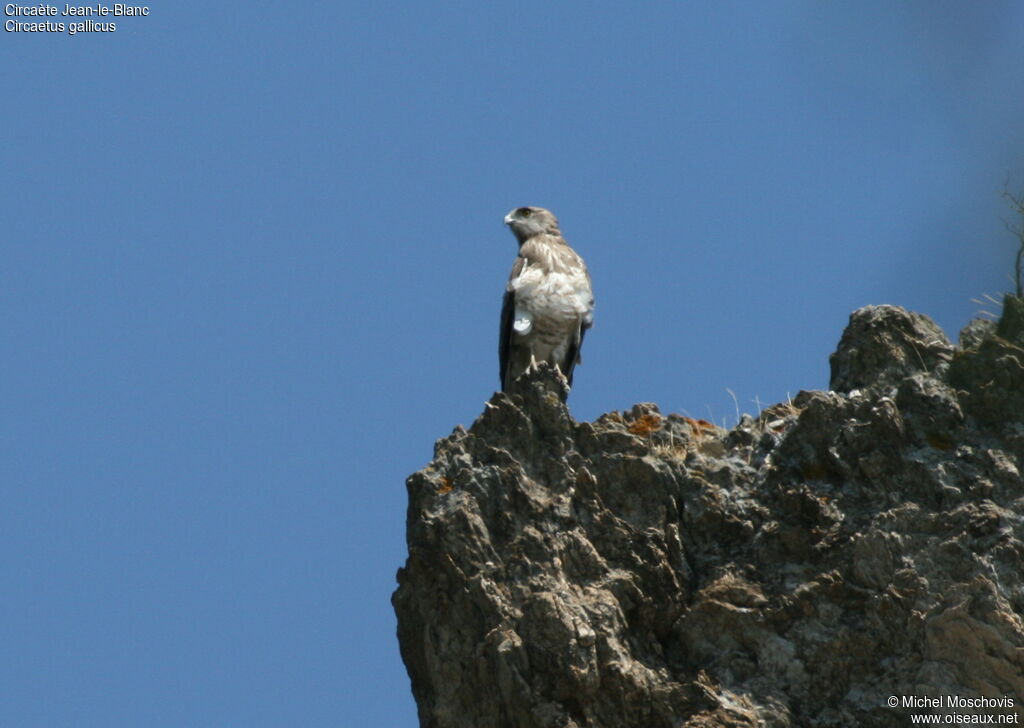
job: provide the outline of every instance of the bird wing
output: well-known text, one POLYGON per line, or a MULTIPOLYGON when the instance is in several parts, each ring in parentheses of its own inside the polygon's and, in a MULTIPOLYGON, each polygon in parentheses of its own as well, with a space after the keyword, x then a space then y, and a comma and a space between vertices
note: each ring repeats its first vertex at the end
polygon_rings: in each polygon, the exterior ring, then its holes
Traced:
MULTIPOLYGON (((593 299, 591 294, 591 299, 589 303, 589 309, 581 318, 579 327, 573 333, 561 369, 566 378, 568 385, 572 386, 574 368, 582 361, 580 352, 586 331, 593 326, 593 299)), ((582 269, 585 279, 586 291, 592 292, 591 277, 585 265, 578 255, 574 255, 575 261, 582 269)))
MULTIPOLYGON (((513 325, 515 314, 515 295, 511 287, 507 285, 503 300, 500 323, 499 338, 499 373, 502 390, 506 390, 510 382, 506 381, 508 377, 511 342, 513 335, 513 325)), ((511 281, 519 276, 526 262, 524 258, 518 257, 512 269, 509 279, 511 281)))
POLYGON ((580 351, 586 331, 590 326, 582 323, 569 345, 564 362, 560 367, 567 380, 568 385, 572 387, 574 369, 577 364, 581 363, 580 351))

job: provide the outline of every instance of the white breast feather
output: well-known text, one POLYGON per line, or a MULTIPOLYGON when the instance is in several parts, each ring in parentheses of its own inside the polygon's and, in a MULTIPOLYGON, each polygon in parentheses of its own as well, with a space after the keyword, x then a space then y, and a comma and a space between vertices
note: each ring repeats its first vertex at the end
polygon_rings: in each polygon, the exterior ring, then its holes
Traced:
POLYGON ((516 316, 517 320, 521 310, 537 316, 575 321, 590 312, 591 290, 586 277, 582 272, 578 274, 552 273, 545 274, 539 268, 527 266, 519 276, 510 282, 510 287, 514 293, 517 306, 516 316))

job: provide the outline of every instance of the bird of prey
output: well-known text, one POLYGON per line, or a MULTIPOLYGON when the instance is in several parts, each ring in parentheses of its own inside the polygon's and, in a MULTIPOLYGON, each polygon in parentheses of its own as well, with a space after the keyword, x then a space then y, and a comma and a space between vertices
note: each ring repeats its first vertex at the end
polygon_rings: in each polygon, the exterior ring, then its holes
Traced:
POLYGON ((502 390, 508 392, 516 379, 535 364, 545 361, 555 366, 571 388, 574 368, 580 361, 580 350, 586 330, 592 326, 594 303, 590 275, 582 259, 563 239, 556 216, 544 208, 527 206, 514 209, 503 219, 518 240, 519 251, 506 286, 501 316, 499 355, 502 390))

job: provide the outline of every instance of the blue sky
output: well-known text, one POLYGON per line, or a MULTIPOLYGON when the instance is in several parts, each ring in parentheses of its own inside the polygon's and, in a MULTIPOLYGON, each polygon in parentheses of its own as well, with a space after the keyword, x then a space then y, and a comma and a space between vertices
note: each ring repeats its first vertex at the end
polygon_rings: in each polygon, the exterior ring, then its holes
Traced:
POLYGON ((500 298, 516 245, 501 219, 515 205, 549 206, 592 271, 598 308, 569 404, 579 420, 648 400, 672 411, 732 424, 738 404, 745 412, 828 383, 828 360, 852 309, 891 302, 931 315, 952 338, 980 307, 970 299, 1007 290, 1015 242, 1004 229, 1003 181, 1024 185, 1024 4, 1009 2, 818 3, 632 3, 160 3, 144 18, 120 18, 115 33, 4 33, 0 41, 3 87, 0 193, 4 238, 0 293, 2 356, 0 599, 0 724, 24 726, 414 726, 415 709, 398 649, 389 597, 405 553, 405 477, 429 461, 433 441, 474 420, 498 384, 496 344, 500 298))

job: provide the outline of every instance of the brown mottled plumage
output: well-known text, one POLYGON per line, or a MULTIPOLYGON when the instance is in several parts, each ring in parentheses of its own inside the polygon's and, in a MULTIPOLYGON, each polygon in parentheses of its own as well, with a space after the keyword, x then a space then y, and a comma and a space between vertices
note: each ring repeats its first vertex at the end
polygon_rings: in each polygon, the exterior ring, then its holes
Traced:
POLYGON ((502 309, 499 349, 500 373, 503 391, 509 391, 514 381, 534 362, 546 361, 557 367, 571 388, 574 368, 580 361, 579 353, 585 332, 592 325, 594 302, 589 273, 582 259, 563 239, 556 217, 549 211, 538 207, 519 207, 510 212, 505 219, 519 243, 519 252, 508 281, 502 309))

